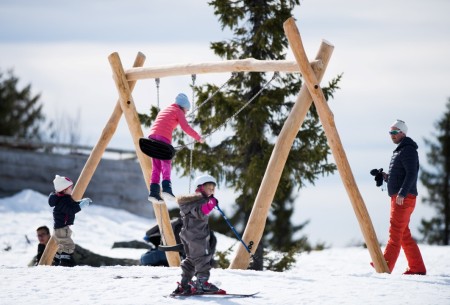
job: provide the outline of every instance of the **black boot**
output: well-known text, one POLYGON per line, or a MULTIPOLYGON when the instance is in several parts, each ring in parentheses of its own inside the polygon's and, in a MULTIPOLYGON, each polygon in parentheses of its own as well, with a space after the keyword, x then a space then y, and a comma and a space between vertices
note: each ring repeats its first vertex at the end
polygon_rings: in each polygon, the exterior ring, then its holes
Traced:
POLYGON ((170 180, 163 180, 162 183, 162 196, 167 200, 175 200, 175 196, 172 191, 171 182, 170 180))
POLYGON ((75 266, 75 262, 73 258, 73 254, 65 253, 67 252, 62 252, 60 255, 60 261, 59 266, 68 267, 73 267, 75 266))
POLYGON ((52 266, 59 266, 60 262, 60 254, 58 253, 56 253, 52 262, 52 266))
POLYGON ((160 203, 158 204, 164 203, 164 202, 160 195, 160 188, 159 184, 155 183, 151 183, 150 186, 150 193, 148 199, 150 202, 155 203, 160 203))

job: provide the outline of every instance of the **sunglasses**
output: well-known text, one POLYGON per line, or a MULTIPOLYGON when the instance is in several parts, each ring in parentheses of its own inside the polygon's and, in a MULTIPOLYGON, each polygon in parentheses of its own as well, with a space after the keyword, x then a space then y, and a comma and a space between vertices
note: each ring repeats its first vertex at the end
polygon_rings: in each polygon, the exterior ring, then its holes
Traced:
POLYGON ((389 131, 389 134, 392 135, 396 135, 402 132, 403 131, 397 130, 393 130, 389 131))

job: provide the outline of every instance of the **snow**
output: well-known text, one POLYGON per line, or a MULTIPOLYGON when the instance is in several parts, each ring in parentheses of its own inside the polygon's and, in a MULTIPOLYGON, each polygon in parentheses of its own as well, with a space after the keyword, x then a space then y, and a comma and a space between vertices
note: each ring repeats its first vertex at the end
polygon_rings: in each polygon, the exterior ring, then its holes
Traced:
MULTIPOLYGON (((369 266, 370 258, 367 249, 354 247, 329 249, 298 254, 296 265, 290 270, 283 272, 219 269, 212 269, 210 281, 231 293, 243 293, 260 292, 255 298, 235 298, 207 297, 178 300, 166 297, 175 287, 180 278, 180 267, 119 266, 98 268, 82 266, 70 268, 43 266, 27 267, 37 248, 36 228, 41 225, 52 226, 51 208, 47 205, 47 196, 30 190, 24 190, 12 197, 0 199, 0 301, 1 305, 18 304, 170 304, 224 304, 228 305, 243 304, 381 304, 419 304, 450 305, 450 247, 420 245, 428 270, 427 276, 406 276, 402 274, 406 267, 405 257, 401 252, 396 268, 392 274, 378 274, 369 266), (27 243, 26 236, 32 243, 27 243)), ((146 251, 141 249, 111 249, 112 244, 117 241, 140 240, 146 231, 155 223, 155 219, 146 219, 121 210, 97 206, 94 204, 76 215, 73 239, 77 244, 99 254, 115 257, 137 259, 146 251)), ((236 240, 218 234, 218 250, 224 251, 231 246, 236 249, 236 240)))

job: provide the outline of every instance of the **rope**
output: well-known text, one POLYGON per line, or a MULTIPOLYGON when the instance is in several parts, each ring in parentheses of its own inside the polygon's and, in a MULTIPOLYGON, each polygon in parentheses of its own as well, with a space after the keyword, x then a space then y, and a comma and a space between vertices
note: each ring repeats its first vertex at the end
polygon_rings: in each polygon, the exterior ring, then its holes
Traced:
MULTIPOLYGON (((211 131, 211 132, 203 136, 203 138, 205 138, 209 137, 218 130, 224 126, 232 119, 235 117, 245 108, 257 97, 262 93, 279 74, 279 72, 274 72, 274 73, 271 79, 254 95, 235 113, 219 126, 211 131)), ((175 148, 175 149, 180 150, 196 142, 194 140, 193 142, 183 145, 176 147, 175 148)))
MULTIPOLYGON (((197 107, 193 109, 191 113, 186 117, 188 118, 193 118, 195 114, 195 112, 208 102, 225 87, 229 84, 232 79, 238 74, 233 72, 229 79, 225 82, 211 95, 205 100, 197 107)), ((189 186, 188 193, 192 192, 191 191, 192 171, 193 156, 194 144, 196 142, 191 142, 192 145, 190 153, 189 177, 189 186)), ((192 80, 192 104, 194 104, 195 98, 195 88, 196 74, 192 74, 191 76, 192 80)))
POLYGON ((192 110, 192 112, 186 117, 193 117, 195 112, 208 102, 225 87, 226 87, 237 74, 235 71, 226 82, 225 82, 211 95, 197 107, 192 110))

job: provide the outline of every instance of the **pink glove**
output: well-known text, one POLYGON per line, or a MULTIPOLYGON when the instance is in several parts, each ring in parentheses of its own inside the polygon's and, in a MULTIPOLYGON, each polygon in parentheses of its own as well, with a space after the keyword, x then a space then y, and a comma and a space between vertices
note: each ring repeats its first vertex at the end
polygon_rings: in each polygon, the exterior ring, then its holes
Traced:
POLYGON ((202 211, 204 215, 208 215, 214 208, 218 203, 218 200, 214 197, 210 197, 208 202, 202 205, 201 207, 201 211, 202 211))

